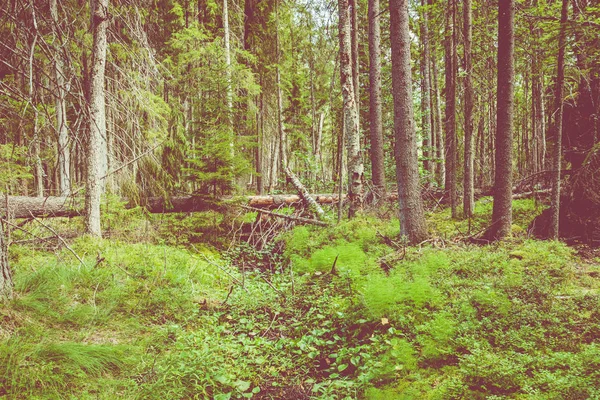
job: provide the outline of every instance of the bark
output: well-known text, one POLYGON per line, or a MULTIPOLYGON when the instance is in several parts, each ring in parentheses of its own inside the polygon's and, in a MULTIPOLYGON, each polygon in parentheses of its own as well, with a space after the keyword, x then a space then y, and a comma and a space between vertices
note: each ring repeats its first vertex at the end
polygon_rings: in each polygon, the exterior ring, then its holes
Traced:
POLYGON ((394 102, 395 153, 398 184, 398 196, 400 223, 400 235, 407 238, 409 242, 414 243, 422 241, 426 236, 426 229, 422 201, 420 193, 416 131, 412 101, 412 90, 410 56, 410 44, 408 0, 390 0, 390 32, 392 52, 392 91, 394 102))
POLYGON ((285 172, 287 176, 290 180, 298 192, 299 195, 305 203, 308 206, 313 209, 316 213, 319 219, 323 218, 324 214, 323 210, 320 206, 315 200, 293 172, 289 168, 285 168, 285 172))
POLYGON ((453 218, 457 218, 457 186, 456 182, 457 158, 456 116, 456 64, 457 60, 456 53, 456 0, 448 0, 449 11, 447 15, 447 27, 445 41, 445 75, 446 85, 445 89, 446 105, 445 120, 446 144, 445 190, 450 203, 453 218))
POLYGON ((369 113, 370 121, 369 125, 370 132, 372 179, 374 187, 378 195, 385 192, 385 178, 382 121, 381 76, 381 40, 379 16, 380 13, 379 0, 369 0, 369 8, 368 12, 369 26, 369 45, 370 67, 369 73, 370 83, 370 109, 369 113))
POLYGON ((0 302, 1 304, 4 300, 11 299, 13 295, 13 287, 12 272, 9 264, 7 252, 7 243, 4 231, 4 222, 0 221, 0 302))
POLYGON ((490 239, 496 240, 501 239, 509 235, 511 231, 512 219, 512 154, 513 134, 514 80, 514 0, 499 1, 498 10, 498 29, 497 106, 497 130, 495 144, 496 151, 494 199, 492 218, 492 224, 487 234, 490 239))
POLYGON ((434 105, 433 109, 434 111, 436 146, 435 150, 436 154, 436 160, 435 173, 437 182, 440 187, 445 187, 445 165, 444 142, 442 124, 441 97, 440 94, 438 73, 436 57, 431 57, 431 65, 433 82, 432 89, 433 90, 432 97, 434 105))
POLYGON ((92 12, 93 28, 92 71, 91 69, 90 85, 88 133, 86 199, 85 211, 86 217, 86 231, 93 236, 101 237, 100 212, 100 203, 104 185, 102 177, 106 174, 107 153, 106 132, 105 101, 105 74, 107 43, 108 8, 109 0, 95 0, 92 12))
POLYGON ((62 52, 62 40, 59 28, 59 24, 57 0, 50 0, 50 13, 52 18, 53 32, 58 44, 53 62, 54 69, 55 89, 56 127, 58 139, 57 143, 58 147, 57 151, 59 192, 61 196, 65 196, 69 195, 71 191, 70 174, 70 154, 66 107, 66 94, 68 90, 65 86, 64 67, 62 52))
POLYGON ((350 21, 349 15, 350 15, 348 0, 338 0, 339 12, 340 67, 341 83, 343 99, 344 123, 348 162, 347 162, 349 186, 348 195, 350 199, 350 205, 349 216, 352 218, 362 205, 363 177, 364 170, 360 148, 359 122, 356 95, 353 80, 353 75, 351 54, 350 21))
POLYGON ((276 11, 276 34, 275 32, 276 40, 276 55, 277 59, 276 72, 277 100, 277 105, 278 109, 277 114, 278 121, 279 145, 280 161, 281 171, 283 172, 288 165, 287 148, 287 137, 284 124, 283 109, 283 97, 280 72, 280 55, 281 51, 280 47, 279 30, 279 25, 278 8, 276 11))
POLYGON ((423 167, 428 175, 432 175, 431 149, 432 137, 432 120, 430 94, 429 63, 430 53, 429 44, 428 21, 428 11, 425 7, 425 0, 421 0, 421 8, 422 6, 420 25, 420 30, 422 50, 420 61, 421 83, 421 101, 422 123, 422 137, 423 167))
MULTIPOLYGON (((262 195, 264 192, 264 178, 265 174, 263 156, 263 148, 265 144, 264 135, 264 94, 261 92, 257 99, 257 103, 256 126, 257 147, 255 150, 255 157, 257 177, 256 179, 257 187, 257 192, 262 195)), ((261 88, 262 86, 262 77, 261 79, 261 88)))
POLYGON ((555 141, 554 145, 553 166, 554 174, 551 201, 551 209, 552 211, 550 233, 550 238, 558 241, 559 235, 559 219, 560 203, 561 181, 561 171, 563 116, 564 106, 563 97, 565 73, 565 59, 566 30, 568 19, 568 0, 562 0, 562 6, 560 28, 559 38, 558 43, 559 47, 557 65, 557 72, 554 116, 554 131, 555 141))
POLYGON ((228 126, 229 130, 230 152, 232 159, 234 156, 234 144, 233 121, 233 89, 231 65, 231 57, 230 34, 229 23, 228 0, 223 0, 223 22, 224 36, 225 58, 226 69, 225 71, 227 83, 226 98, 227 104, 228 126))
POLYGON ((39 121, 39 113, 37 107, 37 102, 35 97, 33 76, 34 76, 34 56, 38 35, 34 3, 31 4, 33 27, 33 39, 30 47, 29 62, 29 73, 28 80, 29 84, 28 89, 29 93, 29 102, 33 109, 33 131, 32 135, 33 139, 33 151, 34 173, 35 192, 37 196, 43 196, 44 189, 43 180, 43 169, 40 154, 40 144, 41 140, 38 123, 39 121))
POLYGON ((280 70, 279 65, 276 68, 277 101, 277 115, 278 121, 279 143, 279 148, 281 167, 281 169, 283 172, 288 165, 287 148, 287 136, 285 128, 283 112, 283 95, 281 85, 280 70))
POLYGON ((360 125, 360 96, 359 73, 359 47, 358 24, 358 0, 348 0, 350 15, 351 46, 352 72, 352 77, 357 110, 357 114, 359 118, 359 127, 360 125))
POLYGON ((465 137, 464 150, 464 175, 463 184, 464 190, 463 207, 465 219, 473 216, 474 208, 474 169, 473 146, 473 95, 472 74, 473 70, 471 45, 472 41, 472 4, 471 0, 464 0, 463 5, 464 29, 464 63, 465 67, 464 88, 464 133, 465 137))

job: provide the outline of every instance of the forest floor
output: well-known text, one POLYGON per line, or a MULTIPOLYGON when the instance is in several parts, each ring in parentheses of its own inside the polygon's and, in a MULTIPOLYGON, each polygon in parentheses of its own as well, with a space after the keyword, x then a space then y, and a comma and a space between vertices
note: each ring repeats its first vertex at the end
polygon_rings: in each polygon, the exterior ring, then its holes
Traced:
MULTIPOLYGON (((396 241, 399 230, 396 218, 365 216, 330 227, 298 226, 270 240, 265 248, 258 250, 239 243, 220 253, 207 244, 225 236, 206 227, 223 225, 222 216, 212 213, 190 216, 145 216, 141 210, 112 209, 103 222, 110 238, 102 240, 80 237, 68 240, 70 249, 55 239, 28 241, 32 238, 14 230, 10 252, 16 291, 15 300, 0 306, 0 397, 22 399, 188 399, 309 399, 462 399, 577 399, 600 398, 600 252, 527 238, 527 225, 542 209, 532 200, 515 200, 513 239, 484 247, 466 243, 466 232, 484 229, 492 211, 490 198, 478 201, 473 221, 452 221, 448 210, 428 213, 432 240, 409 248, 396 241)), ((74 237, 77 220, 55 219, 46 221, 64 237, 74 237)), ((41 238, 50 232, 31 221, 25 228, 41 238)))

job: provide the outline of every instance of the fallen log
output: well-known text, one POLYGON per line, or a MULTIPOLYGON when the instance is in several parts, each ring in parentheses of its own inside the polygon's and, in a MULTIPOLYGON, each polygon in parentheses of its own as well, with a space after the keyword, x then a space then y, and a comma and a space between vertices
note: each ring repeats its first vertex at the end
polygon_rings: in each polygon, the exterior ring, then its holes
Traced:
MULTIPOLYGON (((299 207, 305 206, 301 196, 294 194, 281 194, 279 195, 247 196, 228 196, 216 198, 204 196, 179 196, 166 199, 162 197, 154 197, 145 199, 141 204, 131 202, 124 206, 129 209, 140 206, 145 207, 149 213, 186 213, 213 210, 222 210, 233 204, 243 204, 251 207, 263 209, 275 209, 286 206, 299 207)), ((83 199, 70 197, 42 197, 8 196, 7 200, 0 198, 0 216, 6 215, 6 207, 7 203, 10 217, 14 218, 49 217, 74 217, 83 215, 83 199)), ((338 203, 338 194, 318 194, 310 196, 320 205, 333 205, 338 203)), ((543 191, 512 195, 515 199, 545 192, 543 191)), ((397 192, 387 194, 387 201, 397 201, 397 192)), ((342 200, 346 200, 346 195, 342 195, 342 200)))
MULTIPOLYGON (((214 198, 203 196, 179 196, 166 199, 162 197, 154 197, 146 199, 140 204, 131 202, 124 206, 129 209, 139 206, 145 207, 149 213, 158 213, 197 212, 227 208, 228 203, 241 203, 251 207, 266 209, 276 209, 281 207, 290 206, 298 207, 303 206, 303 199, 298 195, 282 195, 248 196, 233 196, 214 198)), ((83 215, 83 199, 68 197, 42 197, 8 196, 7 200, 0 200, 0 216, 6 215, 6 207, 8 203, 8 213, 11 218, 16 218, 47 217, 74 217, 83 215)), ((325 194, 312 196, 318 204, 336 204, 338 195, 325 194)))
POLYGON ((31 218, 32 216, 39 217, 70 217, 82 215, 83 205, 83 200, 70 197, 38 197, 16 196, 9 196, 0 200, 0 215, 5 216, 7 213, 6 209, 8 204, 8 213, 10 217, 15 218, 31 218))
POLYGON ((308 191, 293 172, 286 166, 285 171, 288 178, 296 189, 299 195, 307 205, 313 209, 316 213, 319 219, 323 218, 324 212, 321 207, 309 193, 308 191))

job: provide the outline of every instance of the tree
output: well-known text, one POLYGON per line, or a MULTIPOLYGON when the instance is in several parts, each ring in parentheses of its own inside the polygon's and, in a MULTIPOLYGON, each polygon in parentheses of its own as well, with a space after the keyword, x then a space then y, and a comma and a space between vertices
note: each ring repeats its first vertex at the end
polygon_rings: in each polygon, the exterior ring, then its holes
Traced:
POLYGON ((487 233, 488 238, 497 240, 510 235, 512 222, 512 157, 513 135, 514 81, 515 72, 514 65, 514 0, 499 1, 498 8, 498 50, 497 73, 497 131, 495 143, 496 152, 495 167, 494 196, 492 223, 487 233))
POLYGON ((445 147, 446 155, 445 159, 446 163, 445 172, 445 191, 450 202, 452 213, 452 218, 457 218, 457 184, 456 180, 457 168, 457 146, 456 123, 456 70, 457 66, 456 37, 456 0, 448 0, 448 7, 446 32, 445 43, 445 80, 446 84, 445 89, 446 104, 445 117, 446 146, 445 147))
POLYGON ((88 143, 86 194, 85 205, 86 227, 87 233, 101 238, 100 211, 100 202, 103 189, 103 181, 106 173, 107 153, 105 103, 105 71, 106 63, 108 14, 109 0, 95 0, 92 12, 93 45, 88 112, 88 143))
POLYGON ((473 96, 472 73, 473 73, 471 44, 472 40, 472 4, 471 0, 464 0, 463 4, 464 30, 464 64, 465 68, 464 85, 464 136, 465 140, 464 145, 464 168, 463 187, 464 192, 463 203, 464 217, 468 218, 472 217, 474 209, 474 171, 473 148, 473 96))
POLYGON ((57 0, 50 0, 50 12, 52 19, 52 29, 58 43, 54 57, 55 100, 56 116, 56 130, 58 135, 57 147, 59 191, 61 196, 66 196, 71 193, 70 174, 70 155, 66 105, 66 93, 68 90, 65 86, 64 64, 63 60, 62 41, 62 34, 60 28, 60 20, 58 14, 57 0))
POLYGON ((560 194, 561 190, 561 171, 563 119, 564 105, 563 97, 565 74, 565 56, 566 34, 566 28, 568 20, 568 0, 563 0, 562 3, 559 38, 558 43, 557 72, 555 98, 554 121, 553 127, 555 140, 554 147, 554 152, 552 161, 553 169, 553 176, 551 202, 552 213, 550 231, 550 238, 558 241, 559 235, 560 194))
POLYGON ((230 146, 231 156, 234 156, 233 108, 233 85, 231 77, 232 75, 230 35, 229 21, 228 0, 223 0, 223 13, 222 17, 223 19, 224 41, 225 58, 227 85, 226 92, 227 104, 228 122, 229 126, 230 146))
POLYGON ((351 36, 349 7, 348 0, 338 0, 339 12, 340 70, 341 83, 343 99, 344 127, 346 142, 348 160, 347 165, 349 185, 348 196, 350 200, 350 205, 349 216, 352 217, 361 207, 363 186, 362 182, 364 170, 360 148, 359 122, 356 95, 353 80, 353 74, 351 54, 351 36))
POLYGON ((385 192, 385 177, 384 162, 383 139, 382 116, 381 83, 381 40, 379 16, 380 13, 379 0, 369 0, 368 18, 369 20, 369 45, 370 67, 369 73, 370 83, 369 88, 370 92, 370 108, 369 115, 370 121, 369 125, 370 133, 372 176, 373 184, 378 196, 385 192))
POLYGON ((420 30, 422 52, 420 60, 421 86, 421 101, 422 123, 423 151, 423 165, 424 169, 428 175, 433 176, 432 160, 432 144, 435 140, 432 134, 432 111, 430 95, 431 89, 429 73, 430 55, 428 24, 428 8, 426 7, 425 0, 421 0, 421 7, 420 30))
POLYGON ((412 243, 421 242, 426 236, 426 227, 420 190, 416 132, 413 108, 412 83, 410 60, 410 44, 408 0, 390 0, 390 36, 392 52, 392 91, 394 102, 394 126, 396 169, 398 185, 399 212, 400 222, 400 234, 412 243))
POLYGON ((12 298, 13 292, 13 287, 12 274, 8 260, 7 250, 8 250, 4 229, 4 222, 3 219, 0 223, 0 304, 3 300, 12 298))

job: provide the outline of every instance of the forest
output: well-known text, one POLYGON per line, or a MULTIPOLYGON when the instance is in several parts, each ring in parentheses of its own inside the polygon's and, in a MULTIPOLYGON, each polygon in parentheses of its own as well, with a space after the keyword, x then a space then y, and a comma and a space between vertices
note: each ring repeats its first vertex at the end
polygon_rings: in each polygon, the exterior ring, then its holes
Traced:
POLYGON ((600 399, 600 0, 0 0, 0 399, 600 399))

